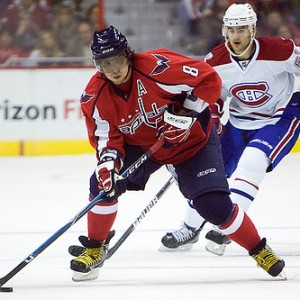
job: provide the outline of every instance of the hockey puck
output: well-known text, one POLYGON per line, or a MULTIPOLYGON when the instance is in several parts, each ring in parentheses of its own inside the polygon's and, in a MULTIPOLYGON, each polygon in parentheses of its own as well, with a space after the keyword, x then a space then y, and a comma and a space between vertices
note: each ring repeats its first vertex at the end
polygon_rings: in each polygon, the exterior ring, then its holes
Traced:
POLYGON ((13 292, 13 288, 11 287, 0 287, 0 292, 13 292))

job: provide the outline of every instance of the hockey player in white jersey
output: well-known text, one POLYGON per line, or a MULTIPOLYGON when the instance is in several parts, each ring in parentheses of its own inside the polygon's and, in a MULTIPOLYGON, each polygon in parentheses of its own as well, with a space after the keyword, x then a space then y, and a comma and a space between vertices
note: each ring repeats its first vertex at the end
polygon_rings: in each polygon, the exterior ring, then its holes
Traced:
MULTIPOLYGON (((231 197, 234 202, 247 211, 258 193, 259 187, 266 174, 272 171, 291 150, 297 141, 299 134, 300 104, 300 92, 295 89, 295 76, 300 76, 300 47, 295 47, 294 41, 268 37, 256 38, 256 28, 257 16, 250 4, 232 4, 225 12, 222 31, 226 42, 216 47, 207 55, 205 60, 217 71, 223 81, 221 97, 215 106, 211 106, 212 120, 221 136, 222 152, 227 178, 232 177, 230 181, 231 197), (221 118, 223 114, 223 105, 225 101, 229 101, 229 118, 225 126, 221 125, 221 118)), ((201 230, 206 221, 193 211, 192 206, 187 205, 187 211, 182 227, 176 231, 167 233, 162 239, 163 251, 174 251, 191 249, 193 243, 197 242, 201 230)), ((220 256, 224 253, 226 245, 230 243, 230 239, 216 230, 210 230, 206 236, 208 242, 205 249, 220 256)), ((209 172, 201 172, 205 176, 209 176, 209 172)))

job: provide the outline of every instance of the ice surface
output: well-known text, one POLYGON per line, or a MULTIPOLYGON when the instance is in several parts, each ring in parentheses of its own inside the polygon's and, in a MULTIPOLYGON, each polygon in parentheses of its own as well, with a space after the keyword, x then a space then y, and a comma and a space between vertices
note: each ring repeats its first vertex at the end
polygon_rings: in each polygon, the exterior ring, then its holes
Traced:
MULTIPOLYGON (((73 226, 34 260, 4 285, 14 287, 14 293, 0 293, 0 299, 56 300, 103 299, 126 299, 130 300, 159 299, 176 299, 231 300, 284 299, 289 300, 300 299, 300 205, 299 184, 300 154, 291 154, 271 173, 266 176, 256 200, 249 213, 262 235, 267 237, 270 245, 286 262, 287 281, 281 281, 273 278, 257 267, 253 259, 247 255, 246 251, 233 243, 227 249, 225 254, 221 258, 205 251, 205 233, 212 228, 208 224, 201 234, 199 241, 191 251, 183 253, 163 253, 158 251, 161 237, 168 231, 178 228, 184 215, 185 203, 174 183, 171 187, 125 242, 105 264, 101 270, 99 279, 91 282, 79 283, 72 282, 69 266, 70 256, 67 252, 68 245, 77 244, 77 236, 87 233, 85 216, 73 226)), ((88 187, 88 179, 95 166, 94 155, 31 157, 12 157, 0 158, 0 250, 0 277, 4 276, 14 268, 87 205, 88 187)), ((169 178, 169 173, 163 168, 152 176, 144 192, 128 192, 120 198, 118 216, 114 226, 116 235, 111 242, 112 246, 169 178)))

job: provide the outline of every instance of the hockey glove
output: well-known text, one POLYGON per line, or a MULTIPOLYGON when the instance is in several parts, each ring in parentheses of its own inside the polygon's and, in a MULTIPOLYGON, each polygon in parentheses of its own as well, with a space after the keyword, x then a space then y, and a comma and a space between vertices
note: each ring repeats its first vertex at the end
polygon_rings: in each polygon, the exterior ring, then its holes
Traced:
POLYGON ((164 118, 165 124, 159 128, 158 133, 158 138, 164 138, 165 142, 165 147, 171 147, 180 143, 186 140, 190 134, 190 130, 197 118, 194 113, 186 110, 184 113, 175 113, 172 107, 171 109, 164 112, 164 118))
POLYGON ((119 165, 117 156, 115 150, 106 150, 104 154, 101 155, 102 159, 96 169, 96 177, 99 182, 98 187, 100 192, 103 191, 105 192, 108 201, 113 201, 119 196, 126 191, 126 180, 122 178, 119 174, 118 165, 119 165), (110 154, 107 153, 112 153, 110 154))
POLYGON ((224 103, 220 98, 215 104, 210 106, 211 118, 212 122, 214 125, 216 129, 218 134, 221 135, 223 132, 223 126, 221 122, 221 117, 222 117, 224 113, 223 109, 224 103))

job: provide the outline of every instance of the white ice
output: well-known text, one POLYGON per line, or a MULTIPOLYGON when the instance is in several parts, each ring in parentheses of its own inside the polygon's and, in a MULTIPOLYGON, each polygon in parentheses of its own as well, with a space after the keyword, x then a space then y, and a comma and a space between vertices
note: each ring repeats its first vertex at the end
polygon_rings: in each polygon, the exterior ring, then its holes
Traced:
MULTIPOLYGON (((289 300, 300 299, 300 203, 299 188, 300 154, 291 154, 271 173, 267 175, 262 185, 258 196, 248 213, 257 225, 261 236, 266 236, 270 245, 286 262, 286 274, 289 280, 283 281, 272 277, 257 267, 254 260, 248 256, 245 250, 233 243, 227 249, 225 255, 221 257, 208 253, 205 249, 205 234, 211 228, 208 224, 201 234, 199 241, 191 251, 183 253, 163 253, 158 251, 161 237, 168 231, 178 228, 184 213, 185 202, 178 192, 177 186, 173 184, 113 256, 105 262, 97 281, 78 283, 72 282, 69 266, 70 256, 67 251, 69 245, 78 243, 76 238, 82 234, 86 234, 86 215, 4 285, 14 287, 14 293, 0 293, 0 300, 5 299, 51 300, 110 299, 142 300, 147 299, 165 299, 242 300, 272 299, 289 300)), ((89 177, 95 165, 94 154, 74 156, 30 157, 0 157, 0 278, 7 274, 77 214, 87 203, 89 177)), ((118 216, 114 226, 116 235, 111 242, 112 246, 140 213, 169 177, 169 173, 163 168, 152 176, 144 192, 128 192, 120 198, 118 216)))

